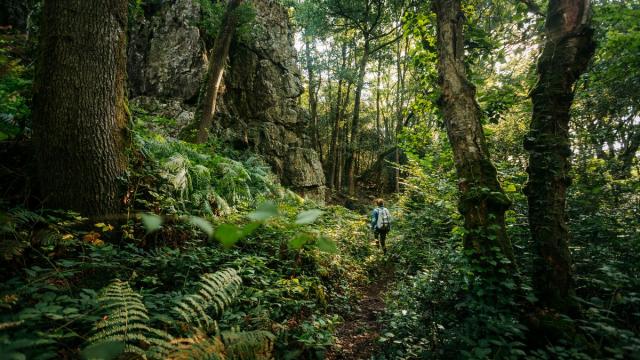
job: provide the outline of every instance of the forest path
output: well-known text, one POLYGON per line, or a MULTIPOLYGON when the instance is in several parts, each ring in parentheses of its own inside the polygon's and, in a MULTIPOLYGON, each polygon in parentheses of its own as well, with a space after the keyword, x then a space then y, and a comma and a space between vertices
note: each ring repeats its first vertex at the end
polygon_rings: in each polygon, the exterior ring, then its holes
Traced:
POLYGON ((348 359, 372 359, 378 347, 377 341, 383 326, 378 320, 385 307, 383 298, 394 276, 394 268, 392 263, 387 260, 389 255, 385 255, 385 259, 381 259, 376 276, 368 285, 357 289, 359 293, 359 301, 354 305, 355 309, 354 313, 346 319, 338 328, 336 332, 336 344, 326 355, 325 359, 329 360, 348 359))

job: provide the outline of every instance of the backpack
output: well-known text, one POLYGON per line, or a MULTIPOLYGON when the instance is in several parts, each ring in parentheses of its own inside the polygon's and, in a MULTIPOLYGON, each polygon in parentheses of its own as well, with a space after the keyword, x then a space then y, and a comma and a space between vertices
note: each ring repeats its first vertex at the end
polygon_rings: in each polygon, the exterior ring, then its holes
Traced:
POLYGON ((377 219, 376 228, 381 231, 389 231, 390 229, 391 216, 387 208, 382 207, 378 210, 378 214, 377 219))

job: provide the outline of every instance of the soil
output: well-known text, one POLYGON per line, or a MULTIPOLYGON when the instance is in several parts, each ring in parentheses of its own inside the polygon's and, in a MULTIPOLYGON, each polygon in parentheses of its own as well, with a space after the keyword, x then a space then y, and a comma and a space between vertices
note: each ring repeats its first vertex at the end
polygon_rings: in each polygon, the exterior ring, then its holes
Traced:
POLYGON ((380 276, 364 287, 359 289, 360 299, 356 305, 356 309, 354 313, 343 322, 338 328, 336 332, 336 343, 332 349, 327 353, 325 359, 329 360, 348 359, 373 359, 378 349, 378 340, 382 326, 378 319, 382 314, 385 306, 383 299, 384 295, 393 276, 393 270, 390 265, 385 265, 379 272, 380 276))

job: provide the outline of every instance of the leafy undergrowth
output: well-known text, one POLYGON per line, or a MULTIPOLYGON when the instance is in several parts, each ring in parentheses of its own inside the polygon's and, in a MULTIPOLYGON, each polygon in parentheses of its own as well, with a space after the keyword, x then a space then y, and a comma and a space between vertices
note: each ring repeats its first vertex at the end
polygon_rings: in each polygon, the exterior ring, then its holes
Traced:
MULTIPOLYGON (((407 189, 399 201, 402 216, 395 229, 403 238, 391 243, 389 251, 398 257, 395 263, 397 279, 387 294, 378 359, 604 359, 638 359, 640 352, 640 305, 637 249, 639 245, 637 207, 637 183, 605 186, 598 182, 605 172, 598 168, 585 179, 579 178, 569 202, 572 214, 573 254, 576 267, 576 299, 580 305, 580 314, 572 318, 538 307, 536 297, 530 284, 532 250, 526 222, 526 199, 522 193, 515 190, 509 194, 515 205, 506 214, 507 228, 516 252, 518 271, 512 276, 501 278, 483 276, 483 270, 467 258, 462 248, 462 220, 457 212, 455 183, 446 165, 433 166, 434 162, 425 161, 421 164, 414 163, 404 169, 408 172, 407 189)), ((506 167, 503 183, 516 189, 523 189, 527 177, 506 167)))
POLYGON ((340 207, 325 207, 301 198, 280 186, 258 158, 240 153, 227 152, 219 145, 196 146, 153 133, 148 130, 150 122, 161 122, 166 120, 138 114, 141 125, 132 133, 136 146, 130 157, 132 164, 126 180, 128 213, 95 222, 68 211, 33 210, 5 205, 0 222, 1 252, 0 319, 0 354, 15 359, 77 358, 84 357, 115 358, 123 353, 150 358, 202 358, 204 353, 211 358, 322 358, 335 341, 334 333, 344 314, 350 313, 355 299, 354 286, 365 283, 378 251, 370 243, 364 217, 340 207))

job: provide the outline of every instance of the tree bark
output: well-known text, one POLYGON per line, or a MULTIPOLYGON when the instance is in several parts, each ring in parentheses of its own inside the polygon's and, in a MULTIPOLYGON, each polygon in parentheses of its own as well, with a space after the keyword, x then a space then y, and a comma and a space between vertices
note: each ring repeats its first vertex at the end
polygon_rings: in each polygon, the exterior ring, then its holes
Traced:
POLYGON ((237 25, 238 19, 236 11, 241 4, 243 0, 229 0, 225 13, 223 17, 222 25, 216 37, 207 75, 207 81, 205 87, 205 93, 200 105, 200 113, 201 117, 197 136, 196 143, 204 143, 208 140, 209 130, 212 124, 216 109, 217 100, 227 58, 229 54, 230 45, 237 25))
MULTIPOLYGON (((396 60, 397 82, 396 107, 396 117, 395 142, 396 147, 395 160, 396 164, 399 164, 400 160, 399 135, 401 134, 403 127, 403 109, 404 103, 405 81, 405 75, 406 67, 402 66, 403 62, 401 42, 398 41, 396 49, 396 60)), ((400 169, 398 165, 395 171, 395 189, 396 193, 400 193, 400 169)), ((408 49, 408 37, 405 43, 408 49)))
POLYGON ((460 193, 459 210, 464 217, 465 225, 464 248, 472 251, 472 257, 482 263, 487 270, 494 261, 501 267, 500 257, 513 261, 512 247, 505 230, 504 215, 511 203, 498 183, 496 170, 491 161, 480 121, 481 113, 475 98, 475 88, 466 77, 464 61, 463 33, 464 17, 459 0, 438 0, 433 3, 437 18, 437 40, 439 60, 438 65, 440 83, 442 91, 440 103, 447 129, 448 138, 452 146, 457 173, 459 180, 458 184, 460 193), (496 254, 495 248, 499 249, 499 254, 496 254))
POLYGON ((341 109, 342 92, 343 82, 343 77, 342 73, 346 67, 347 55, 347 46, 346 42, 342 46, 342 61, 340 69, 341 74, 339 75, 337 93, 335 109, 332 117, 334 117, 330 148, 330 154, 329 156, 330 160, 329 185, 332 189, 336 188, 336 172, 338 160, 337 157, 338 150, 337 150, 341 109))
POLYGON ((530 230, 537 255, 534 262, 534 288, 541 305, 563 312, 571 311, 575 305, 572 299, 573 289, 572 263, 569 248, 569 235, 565 217, 566 190, 570 183, 569 168, 569 158, 571 154, 569 134, 569 112, 574 96, 574 84, 585 70, 594 51, 593 32, 590 26, 590 11, 589 0, 550 0, 545 25, 546 41, 537 66, 538 80, 530 94, 533 104, 533 114, 529 132, 524 143, 525 149, 529 152, 528 181, 525 191, 528 198, 530 230))
POLYGON ((323 156, 322 147, 320 142, 318 118, 318 92, 320 87, 321 79, 317 82, 316 78, 313 60, 312 42, 311 37, 307 35, 305 38, 305 49, 306 65, 308 80, 309 113, 311 118, 313 145, 320 157, 321 163, 323 162, 323 156))
POLYGON ((368 34, 365 34, 365 40, 363 48, 363 54, 360 60, 359 65, 358 77, 354 97, 354 105, 351 129, 351 133, 349 145, 347 150, 346 168, 349 194, 352 195, 355 193, 355 157, 356 147, 358 144, 361 96, 364 85, 364 80, 366 73, 366 68, 370 53, 370 39, 368 34))
POLYGON ((349 81, 347 85, 345 97, 340 117, 340 121, 342 125, 340 127, 342 138, 339 154, 337 182, 337 187, 342 191, 344 184, 344 172, 346 168, 346 162, 347 154, 349 143, 348 134, 349 132, 348 121, 345 120, 347 113, 347 107, 350 102, 351 90, 353 83, 349 81))
POLYGON ((36 151, 38 174, 46 205, 50 207, 77 210, 84 215, 99 216, 117 213, 121 209, 119 178, 125 171, 127 162, 125 155, 127 118, 125 104, 126 56, 126 32, 128 9, 127 0, 104 0, 96 1, 74 0, 45 1, 42 22, 41 48, 34 92, 34 104, 33 135, 36 151))
POLYGON ((381 125, 381 108, 380 104, 381 98, 381 82, 382 62, 382 58, 379 58, 377 66, 376 83, 376 115, 375 119, 376 125, 376 141, 378 148, 382 148, 384 138, 383 140, 381 125))

